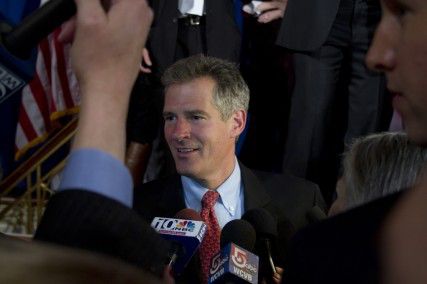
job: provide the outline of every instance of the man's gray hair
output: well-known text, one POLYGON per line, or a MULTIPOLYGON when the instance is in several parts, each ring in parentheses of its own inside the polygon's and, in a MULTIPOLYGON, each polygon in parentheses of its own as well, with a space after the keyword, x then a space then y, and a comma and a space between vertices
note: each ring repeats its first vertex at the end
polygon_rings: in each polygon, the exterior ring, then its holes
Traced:
POLYGON ((162 82, 165 89, 171 85, 185 83, 198 78, 207 77, 213 79, 216 84, 213 91, 213 103, 220 113, 223 120, 229 119, 232 113, 239 110, 243 110, 247 111, 249 103, 249 89, 241 75, 236 65, 230 62, 217 58, 200 55, 197 55, 182 59, 176 62, 166 70, 162 77, 162 82))
POLYGON ((343 178, 346 189, 346 204, 347 209, 357 206, 398 191, 409 188, 415 185, 423 167, 427 159, 427 150, 412 144, 404 133, 396 133, 384 132, 356 139, 344 155, 343 164, 344 171, 343 178))

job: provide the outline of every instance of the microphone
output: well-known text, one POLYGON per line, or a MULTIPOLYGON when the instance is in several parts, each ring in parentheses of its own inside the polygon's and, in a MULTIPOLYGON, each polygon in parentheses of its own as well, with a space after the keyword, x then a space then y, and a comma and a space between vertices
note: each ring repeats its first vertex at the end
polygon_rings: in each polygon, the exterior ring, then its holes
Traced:
POLYGON ((9 19, 8 19, 0 13, 0 104, 14 94, 19 92, 33 76, 34 72, 34 68, 36 55, 36 52, 34 51, 30 60, 22 60, 18 59, 10 54, 1 44, 2 33, 9 31, 11 28, 8 23, 9 19))
POLYGON ((166 239, 171 241, 173 243, 168 260, 168 266, 172 267, 172 269, 175 275, 181 274, 200 245, 203 238, 206 232, 207 227, 197 212, 191 209, 183 209, 176 214, 176 218, 155 217, 152 222, 151 225, 154 229, 166 239))
POLYGON ((275 218, 266 210, 262 208, 257 208, 247 211, 242 217, 242 219, 248 221, 254 228, 256 232, 256 247, 255 252, 259 255, 260 259, 260 280, 265 276, 269 280, 276 272, 276 267, 273 260, 271 250, 272 252, 272 243, 276 240, 278 235, 277 228, 277 222, 275 218))
POLYGON ((27 16, 21 23, 14 27, 0 14, 0 104, 14 94, 19 92, 33 77, 34 71, 34 64, 36 57, 35 48, 40 41, 47 36, 62 23, 70 18, 76 11, 74 0, 51 0, 27 16))
POLYGON ((221 250, 218 254, 214 256, 211 262, 211 267, 209 273, 209 283, 258 283, 258 265, 259 261, 258 256, 250 252, 254 248, 256 237, 255 231, 251 224, 244 220, 233 220, 226 224, 222 230, 220 242, 221 246, 221 250))
POLYGON ((317 206, 312 207, 307 213, 307 219, 308 219, 310 223, 315 223, 323 220, 327 218, 326 214, 324 212, 320 207, 316 205, 317 206))
POLYGON ((14 28, 9 27, 3 30, 0 36, 0 43, 12 54, 21 59, 28 59, 32 49, 35 48, 40 41, 47 36, 56 28, 76 13, 76 6, 73 0, 51 0, 24 18, 24 19, 19 25, 14 28))

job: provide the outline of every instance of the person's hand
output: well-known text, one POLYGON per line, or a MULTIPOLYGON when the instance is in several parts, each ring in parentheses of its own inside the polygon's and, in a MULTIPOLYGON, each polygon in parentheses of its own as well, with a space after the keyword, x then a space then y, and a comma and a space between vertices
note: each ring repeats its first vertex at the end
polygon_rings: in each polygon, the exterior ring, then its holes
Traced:
POLYGON ((152 12, 145 0, 113 0, 109 1, 93 0, 75 0, 77 7, 77 14, 75 18, 64 26, 61 41, 73 39, 71 50, 71 56, 72 66, 78 80, 82 98, 80 110, 79 123, 72 149, 81 148, 95 148, 111 154, 120 160, 124 161, 125 145, 125 126, 130 94, 135 80, 139 72, 139 68, 142 57, 141 51, 144 47, 153 16, 152 12))
POLYGON ((152 64, 152 63, 148 49, 147 50, 144 46, 142 54, 142 62, 140 66, 140 71, 143 73, 147 74, 152 72, 151 68, 152 64))
POLYGON ((282 280, 283 272, 283 268, 279 267, 275 267, 276 269, 276 273, 274 273, 273 278, 273 282, 277 284, 280 284, 282 280))
POLYGON ((267 279, 263 278, 260 282, 262 284, 273 283, 277 284, 281 284, 283 272, 283 268, 279 267, 276 266, 275 269, 276 269, 276 273, 273 274, 271 279, 267 279))
POLYGON ((107 11, 103 8, 99 0, 75 0, 77 5, 76 32, 71 52, 72 65, 82 89, 87 88, 99 90, 104 90, 108 88, 130 90, 138 73, 142 55, 140 51, 144 48, 152 17, 152 12, 145 0, 112 0, 107 11))
POLYGON ((261 13, 258 17, 258 22, 261 23, 268 23, 272 21, 283 17, 284 13, 286 9, 288 0, 275 0, 271 1, 263 2, 256 7, 256 10, 261 13))
POLYGON ((171 267, 167 266, 166 266, 164 270, 163 276, 162 279, 162 283, 165 284, 174 284, 175 282, 175 281, 172 275, 172 271, 171 267))

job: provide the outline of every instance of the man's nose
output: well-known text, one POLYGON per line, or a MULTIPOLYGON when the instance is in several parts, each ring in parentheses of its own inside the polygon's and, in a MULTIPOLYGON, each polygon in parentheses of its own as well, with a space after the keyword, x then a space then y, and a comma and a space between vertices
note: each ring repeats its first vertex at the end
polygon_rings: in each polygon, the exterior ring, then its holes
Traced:
POLYGON ((395 65, 396 55, 394 41, 395 40, 392 36, 392 33, 386 29, 383 29, 379 26, 372 41, 371 45, 365 59, 366 64, 368 68, 374 71, 382 72, 386 72, 392 70, 395 65))
POLYGON ((191 130, 191 127, 189 123, 184 119, 178 119, 175 124, 174 131, 174 138, 180 140, 191 137, 190 136, 191 130))

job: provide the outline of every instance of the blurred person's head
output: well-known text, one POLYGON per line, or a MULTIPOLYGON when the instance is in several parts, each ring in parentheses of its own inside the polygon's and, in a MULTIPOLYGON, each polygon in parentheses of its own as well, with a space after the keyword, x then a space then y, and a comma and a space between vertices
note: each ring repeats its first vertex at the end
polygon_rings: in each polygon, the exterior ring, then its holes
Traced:
POLYGON ((371 69, 384 72, 387 78, 387 86, 393 95, 393 107, 402 117, 405 129, 410 140, 420 145, 427 146, 427 32, 427 0, 382 0, 382 17, 377 29, 366 59, 367 64, 371 69))
POLYGON ((237 67, 232 63, 216 58, 197 55, 178 61, 166 70, 162 78, 162 82, 165 88, 165 100, 163 114, 165 121, 164 131, 165 137, 175 161, 177 173, 197 180, 210 189, 214 189, 218 186, 230 175, 235 163, 235 142, 244 129, 246 122, 247 111, 249 102, 249 90, 237 67))
MULTIPOLYGON (((401 114, 406 131, 410 140, 424 147, 427 146, 427 32, 427 0, 381 0, 382 10, 382 16, 367 57, 367 62, 370 68, 385 72, 389 89, 394 93, 393 107, 401 114)), ((382 232, 383 237, 382 260, 383 273, 382 277, 384 283, 427 283, 427 271, 425 267, 427 259, 427 248, 426 243, 427 235, 426 208, 425 201, 427 197, 427 180, 425 177, 423 182, 411 193, 400 201, 388 218, 382 232)))
POLYGON ((122 284, 158 283, 162 283, 160 279, 131 265, 110 257, 85 251, 43 243, 15 240, 5 237, 0 237, 0 283, 17 284, 25 283, 36 284, 73 284, 77 283, 82 284, 111 283, 122 284))
POLYGON ((378 133, 355 139, 343 156, 343 174, 337 185, 337 199, 331 208, 331 214, 335 214, 343 211, 366 203, 373 200, 410 187, 414 186, 427 159, 427 150, 410 142, 406 134, 400 133, 378 133))

